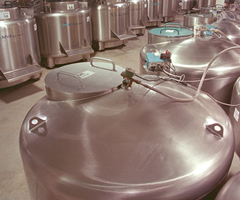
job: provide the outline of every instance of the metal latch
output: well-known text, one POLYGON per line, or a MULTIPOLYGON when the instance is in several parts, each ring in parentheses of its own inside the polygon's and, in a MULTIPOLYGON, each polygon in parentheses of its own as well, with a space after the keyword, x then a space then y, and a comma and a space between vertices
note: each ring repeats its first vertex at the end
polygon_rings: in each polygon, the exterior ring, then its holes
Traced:
POLYGON ((41 136, 45 136, 47 133, 47 129, 45 120, 41 119, 37 117, 34 117, 30 119, 29 124, 29 130, 33 133, 37 134, 41 136))
POLYGON ((206 126, 207 130, 208 130, 213 134, 221 138, 223 138, 223 130, 224 130, 222 126, 223 125, 221 125, 217 123, 213 123, 215 124, 207 125, 206 126))

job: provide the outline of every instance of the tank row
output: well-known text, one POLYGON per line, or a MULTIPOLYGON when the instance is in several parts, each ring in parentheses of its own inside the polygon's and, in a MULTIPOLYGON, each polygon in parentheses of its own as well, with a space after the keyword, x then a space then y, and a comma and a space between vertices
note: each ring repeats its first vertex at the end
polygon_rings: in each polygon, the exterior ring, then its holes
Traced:
MULTIPOLYGON (((204 8, 196 13, 190 13, 193 7, 188 10, 184 17, 184 27, 176 23, 167 23, 159 28, 159 21, 154 21, 156 27, 148 31, 148 43, 139 51, 140 68, 143 73, 139 74, 130 68, 125 69, 109 60, 94 57, 90 58, 95 49, 100 50, 126 44, 127 40, 142 34, 147 24, 140 20, 142 24, 132 25, 126 16, 131 14, 126 12, 125 8, 130 8, 130 2, 100 1, 88 2, 91 9, 86 7, 86 2, 49 1, 40 6, 36 5, 30 8, 26 5, 20 10, 7 1, 2 9, 1 15, 4 26, 0 26, 3 33, 1 39, 3 52, 8 52, 0 59, 8 64, 5 71, 1 70, 4 77, 15 83, 18 78, 10 78, 21 73, 26 78, 39 78, 41 72, 40 61, 50 68, 56 65, 82 60, 91 61, 66 65, 52 70, 45 78, 46 95, 35 104, 24 119, 20 133, 20 151, 30 192, 31 199, 45 200, 66 199, 101 200, 123 199, 127 200, 164 199, 203 199, 227 177, 235 150, 240 157, 239 99, 240 63, 239 59, 240 47, 219 25, 224 21, 230 21, 225 27, 236 21, 225 17, 232 14, 237 15, 237 11, 221 10, 213 6, 209 12, 204 8), (17 61, 23 58, 27 60, 20 66, 17 61), (214 20, 208 21, 207 12, 214 20), (9 66, 19 66, 19 70, 13 69, 9 66), (12 41, 18 41, 14 46, 12 41), (35 50, 39 44, 39 50, 35 50)), ((237 173, 218 194, 217 199, 233 199, 238 196, 239 176, 237 173)), ((182 1, 182 5, 186 3, 194 3, 198 5, 200 1, 182 1)))
POLYGON ((59 1, 51 0, 41 2, 37 1, 26 1, 22 2, 12 1, 7 1, 0 7, 1 21, 0 31, 1 39, 1 49, 3 53, 1 59, 4 63, 1 68, 1 75, 0 88, 9 87, 18 84, 31 78, 38 79, 41 75, 41 68, 39 63, 49 68, 59 65, 73 62, 81 60, 88 60, 90 56, 95 50, 100 51, 105 49, 127 44, 128 40, 136 37, 145 33, 146 26, 161 26, 161 22, 166 22, 173 21, 179 7, 179 1, 174 0, 170 1, 164 0, 138 0, 120 1, 108 0, 100 1, 94 0, 86 2, 82 1, 59 1))

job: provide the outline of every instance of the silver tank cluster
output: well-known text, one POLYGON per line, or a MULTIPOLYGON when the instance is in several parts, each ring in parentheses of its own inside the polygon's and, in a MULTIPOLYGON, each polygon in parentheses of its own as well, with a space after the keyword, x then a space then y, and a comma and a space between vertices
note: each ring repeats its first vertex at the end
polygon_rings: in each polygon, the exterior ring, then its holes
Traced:
POLYGON ((38 34, 40 47, 40 51, 42 59, 42 63, 47 67, 53 67, 57 64, 63 64, 77 61, 90 58, 90 54, 95 53, 91 46, 92 39, 91 36, 91 28, 90 11, 86 8, 81 7, 78 1, 61 1, 49 0, 48 2, 44 1, 43 6, 43 11, 35 14, 36 19, 38 27, 38 34))
POLYGON ((35 18, 25 12, 28 9, 32 9, 32 4, 25 5, 15 4, 11 2, 5 2, 0 8, 0 59, 1 63, 0 68, 0 88, 9 87, 21 83, 30 79, 36 79, 40 78, 42 71, 40 65, 40 56, 38 39, 37 34, 38 27, 35 18))
POLYGON ((35 104, 27 115, 22 125, 20 136, 20 150, 32 200, 60 199, 77 200, 109 200, 118 199, 135 200, 172 199, 193 200, 200 199, 216 187, 227 174, 231 163, 234 151, 234 137, 229 118, 223 110, 209 97, 203 93, 191 87, 169 80, 158 79, 154 76, 140 76, 130 69, 126 70, 110 61, 103 63, 94 58, 88 63, 71 64, 51 71, 45 78, 47 95, 35 104))

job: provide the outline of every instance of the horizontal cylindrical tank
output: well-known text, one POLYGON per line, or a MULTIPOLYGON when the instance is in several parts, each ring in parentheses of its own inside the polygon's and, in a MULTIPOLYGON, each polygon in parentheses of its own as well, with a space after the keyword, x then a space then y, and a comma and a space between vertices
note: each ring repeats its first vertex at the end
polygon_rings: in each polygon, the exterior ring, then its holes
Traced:
MULTIPOLYGON (((155 53, 157 55, 167 50, 172 53, 171 60, 175 68, 176 75, 180 75, 185 74, 185 81, 195 87, 197 87, 202 76, 204 70, 208 65, 213 58, 219 53, 227 48, 238 47, 235 43, 223 37, 219 38, 215 38, 211 36, 207 36, 205 37, 194 37, 184 40, 177 40, 177 41, 145 45, 140 52, 140 68, 146 67, 146 53, 151 52, 155 53)), ((226 52, 217 58, 212 64, 207 74, 207 76, 204 82, 202 90, 208 93, 218 100, 225 103, 230 103, 232 90, 234 84, 237 79, 240 75, 240 71, 239 67, 240 63, 238 56, 240 53, 240 49, 237 49, 226 52)), ((228 106, 222 106, 225 110, 228 114, 228 106)))
POLYGON ((53 67, 57 64, 63 64, 90 58, 90 54, 94 52, 91 46, 91 32, 90 11, 86 9, 80 9, 78 1, 65 1, 61 2, 55 1, 57 2, 49 2, 45 7, 45 11, 38 13, 35 15, 38 26, 38 34, 40 46, 40 50, 41 56, 46 67, 53 67))
POLYGON ((148 35, 148 44, 158 43, 172 41, 185 39, 189 38, 193 36, 193 31, 187 28, 182 27, 181 24, 177 23, 167 23, 162 27, 156 28, 149 30, 148 35))
POLYGON ((187 102, 181 102, 173 98, 188 99, 195 94, 197 90, 172 81, 150 81, 157 78, 152 76, 145 76, 140 85, 130 81, 136 81, 132 70, 125 71, 119 66, 97 62, 68 65, 54 70, 47 75, 45 80, 47 95, 34 105, 27 115, 22 126, 20 136, 20 151, 32 199, 45 200, 65 199, 72 200, 111 200, 115 199, 134 200, 174 199, 185 200, 193 200, 200 199, 218 185, 228 172, 234 152, 234 138, 230 121, 225 112, 210 98, 201 92, 196 100, 187 102), (172 95, 173 99, 163 96, 159 91, 172 95), (123 82, 120 73, 126 77, 123 82), (148 89, 154 87, 154 91, 148 89))
POLYGON ((36 21, 33 17, 25 15, 18 7, 13 7, 10 5, 5 3, 5 5, 0 8, 0 59, 1 63, 0 68, 0 88, 3 88, 15 85, 23 82, 32 78, 37 79, 41 76, 42 70, 39 64, 40 62, 40 57, 38 40, 37 35, 37 26, 36 21))

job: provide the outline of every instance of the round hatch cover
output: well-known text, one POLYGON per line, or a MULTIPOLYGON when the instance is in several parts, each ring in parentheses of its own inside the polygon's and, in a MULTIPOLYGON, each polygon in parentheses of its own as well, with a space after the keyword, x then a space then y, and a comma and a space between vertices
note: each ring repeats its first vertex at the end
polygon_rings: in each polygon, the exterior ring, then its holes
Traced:
POLYGON ((178 37, 189 36, 193 35, 193 31, 189 29, 185 28, 183 28, 180 24, 176 23, 168 23, 163 26, 165 27, 155 28, 150 30, 149 33, 155 35, 169 37, 178 37))
POLYGON ((121 73, 125 69, 121 67, 116 65, 112 61, 98 58, 93 58, 100 60, 108 61, 108 63, 104 62, 94 62, 93 64, 93 59, 91 59, 91 62, 79 63, 72 64, 64 66, 54 70, 47 75, 45 79, 45 83, 47 95, 48 99, 55 101, 59 101, 74 100, 99 96, 112 91, 112 89, 120 85, 122 81, 121 73))

